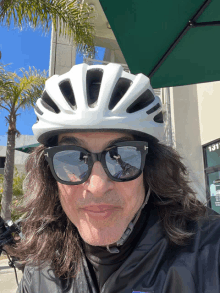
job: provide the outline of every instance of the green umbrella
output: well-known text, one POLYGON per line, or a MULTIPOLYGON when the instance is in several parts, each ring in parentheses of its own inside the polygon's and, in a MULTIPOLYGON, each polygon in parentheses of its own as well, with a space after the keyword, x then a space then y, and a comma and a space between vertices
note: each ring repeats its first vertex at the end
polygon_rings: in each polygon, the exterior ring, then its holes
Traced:
POLYGON ((135 74, 142 72, 151 78, 151 83, 154 88, 185 85, 220 80, 220 0, 119 0, 99 0, 102 6, 131 72, 135 74))
POLYGON ((34 149, 35 148, 39 146, 41 144, 37 143, 34 143, 36 144, 32 144, 24 146, 23 146, 16 148, 15 149, 15 150, 20 151, 26 153, 31 153, 34 149))

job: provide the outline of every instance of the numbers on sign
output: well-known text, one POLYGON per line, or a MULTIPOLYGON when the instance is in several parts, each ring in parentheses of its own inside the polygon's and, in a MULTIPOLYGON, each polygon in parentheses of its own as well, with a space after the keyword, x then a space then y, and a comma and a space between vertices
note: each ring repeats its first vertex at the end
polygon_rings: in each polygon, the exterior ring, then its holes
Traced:
POLYGON ((212 145, 208 147, 209 152, 215 151, 220 149, 220 143, 215 143, 217 144, 212 144, 212 145))

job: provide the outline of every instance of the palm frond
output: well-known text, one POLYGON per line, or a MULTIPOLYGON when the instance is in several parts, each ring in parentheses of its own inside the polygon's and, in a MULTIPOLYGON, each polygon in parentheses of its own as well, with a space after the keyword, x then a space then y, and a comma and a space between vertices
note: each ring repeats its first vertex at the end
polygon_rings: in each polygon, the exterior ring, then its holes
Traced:
POLYGON ((37 99, 41 96, 44 86, 45 82, 48 77, 47 71, 40 71, 34 68, 29 67, 29 71, 22 68, 19 71, 19 75, 14 72, 7 71, 5 65, 0 66, 0 84, 2 87, 0 85, 0 108, 7 108, 9 112, 13 109, 16 113, 20 108, 26 109, 24 108, 29 108, 34 105, 37 99))
POLYGON ((3 101, 7 100, 11 93, 11 89, 13 86, 13 73, 9 71, 6 70, 6 67, 10 65, 8 64, 4 64, 0 63, 0 99, 1 101, 0 106, 3 105, 3 101))
POLYGON ((40 27, 44 32, 48 32, 53 22, 55 31, 59 28, 59 34, 62 34, 75 42, 77 46, 78 51, 85 53, 86 52, 91 54, 95 52, 94 41, 94 25, 90 22, 93 18, 92 14, 93 10, 87 3, 79 4, 77 0, 70 1, 68 0, 51 0, 47 1, 43 0, 2 0, 0 6, 0 23, 4 24, 8 26, 12 23, 20 29, 31 26, 34 28, 40 27))
POLYGON ((29 67, 29 70, 27 71, 23 69, 20 69, 20 73, 21 77, 20 76, 18 91, 19 89, 19 97, 16 101, 16 111, 20 108, 24 108, 22 109, 33 107, 36 101, 41 95, 44 88, 44 85, 47 78, 48 78, 47 73, 45 70, 42 72, 34 68, 29 67))

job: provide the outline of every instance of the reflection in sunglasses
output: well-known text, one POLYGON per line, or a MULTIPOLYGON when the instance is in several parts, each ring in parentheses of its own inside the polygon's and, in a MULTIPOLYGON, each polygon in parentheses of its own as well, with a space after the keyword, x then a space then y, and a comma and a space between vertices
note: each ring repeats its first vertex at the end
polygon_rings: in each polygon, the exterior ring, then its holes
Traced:
POLYGON ((68 175, 69 180, 68 181, 74 182, 81 181, 81 179, 72 172, 70 171, 64 166, 63 169, 65 170, 67 177, 68 175))
POLYGON ((120 155, 116 156, 115 154, 113 157, 116 161, 121 167, 123 170, 119 172, 114 176, 117 176, 117 178, 122 178, 127 175, 132 176, 136 175, 139 170, 136 167, 132 166, 128 163, 126 163, 122 160, 120 155))
POLYGON ((135 167, 128 164, 125 165, 127 165, 125 169, 120 171, 114 175, 113 176, 117 178, 121 178, 121 179, 123 178, 132 177, 136 175, 137 175, 137 174, 139 171, 140 170, 135 167))

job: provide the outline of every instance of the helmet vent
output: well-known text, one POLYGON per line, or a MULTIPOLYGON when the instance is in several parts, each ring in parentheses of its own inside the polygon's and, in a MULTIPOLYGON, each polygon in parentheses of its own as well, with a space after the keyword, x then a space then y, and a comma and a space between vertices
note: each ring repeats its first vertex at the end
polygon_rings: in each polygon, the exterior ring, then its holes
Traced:
POLYGON ((154 121, 158 123, 163 123, 164 121, 163 120, 163 116, 162 111, 160 112, 154 117, 154 121))
POLYGON ((91 69, 87 71, 86 80, 87 98, 88 106, 92 108, 94 108, 97 104, 99 94, 100 90, 101 83, 103 75, 103 70, 101 69, 91 69))
POLYGON ((146 107, 151 104, 154 100, 154 95, 148 88, 144 93, 135 100, 127 109, 127 113, 133 113, 138 111, 146 107))
POLYGON ((77 109, 77 107, 74 94, 69 80, 65 80, 61 82, 60 81, 59 86, 61 91, 63 95, 63 96, 72 109, 75 110, 77 109))
POLYGON ((59 113, 60 111, 56 104, 53 101, 47 93, 45 90, 41 98, 41 102, 44 107, 48 110, 55 113, 59 113))
POLYGON ((157 104, 145 113, 149 114, 148 115, 154 112, 161 107, 159 103, 157 104))
POLYGON ((34 108, 37 113, 41 115, 43 115, 43 113, 36 104, 34 107, 34 108))
POLYGON ((109 110, 112 110, 125 94, 132 83, 132 81, 126 78, 119 78, 119 79, 113 91, 109 104, 109 110))

